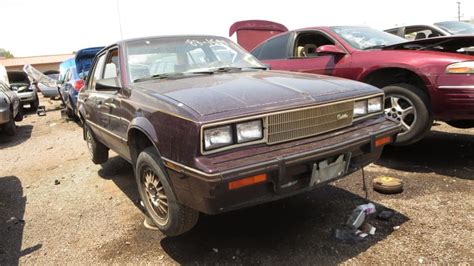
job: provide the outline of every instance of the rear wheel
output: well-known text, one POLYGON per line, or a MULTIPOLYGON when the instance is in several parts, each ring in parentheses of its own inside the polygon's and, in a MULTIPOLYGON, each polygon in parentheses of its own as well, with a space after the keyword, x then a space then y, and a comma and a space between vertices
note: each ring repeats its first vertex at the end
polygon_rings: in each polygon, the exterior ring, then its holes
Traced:
POLYGON ((136 161, 135 174, 140 196, 146 210, 151 221, 165 234, 169 236, 174 236, 182 234, 192 229, 197 222, 199 216, 199 212, 195 210, 183 205, 178 202, 173 189, 164 170, 159 164, 160 159, 154 147, 149 147, 140 153, 136 161))
POLYGON ((424 92, 412 85, 408 84, 395 84, 383 88, 386 94, 385 103, 385 116, 389 119, 401 123, 402 127, 402 131, 398 135, 395 145, 407 145, 412 144, 422 139, 426 133, 430 130, 433 122, 433 118, 429 108, 429 99, 424 92))
POLYGON ((88 125, 84 125, 85 135, 84 135, 86 139, 88 149, 91 160, 96 164, 100 164, 105 163, 108 159, 108 148, 98 140, 96 138, 88 125))

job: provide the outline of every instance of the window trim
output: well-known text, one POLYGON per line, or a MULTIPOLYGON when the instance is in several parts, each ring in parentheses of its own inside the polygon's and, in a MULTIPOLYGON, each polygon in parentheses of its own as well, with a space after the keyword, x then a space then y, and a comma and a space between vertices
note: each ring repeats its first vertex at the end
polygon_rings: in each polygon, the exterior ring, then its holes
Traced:
MULTIPOLYGON (((351 54, 349 50, 340 42, 335 38, 329 34, 323 31, 314 29, 312 30, 293 31, 294 35, 292 41, 292 47, 289 48, 291 48, 290 53, 291 56, 288 57, 288 59, 314 59, 319 57, 298 57, 294 56, 294 51, 296 43, 297 40, 300 34, 311 33, 317 33, 322 35, 335 43, 333 44, 343 49, 346 53, 347 54, 351 54)), ((324 55, 327 56, 332 56, 330 55, 324 55)))

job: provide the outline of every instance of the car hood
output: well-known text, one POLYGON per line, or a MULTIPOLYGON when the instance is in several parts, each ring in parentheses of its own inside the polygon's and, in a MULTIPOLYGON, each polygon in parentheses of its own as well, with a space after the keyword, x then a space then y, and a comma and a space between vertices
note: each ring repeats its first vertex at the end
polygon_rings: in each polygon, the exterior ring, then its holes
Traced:
POLYGON ((474 35, 459 35, 455 36, 448 36, 429 38, 423 39, 400 43, 383 47, 382 50, 431 50, 435 51, 457 53, 472 54, 472 47, 474 47, 474 35))
POLYGON ((250 71, 252 72, 224 73, 171 80, 157 80, 150 82, 144 82, 137 84, 147 94, 161 98, 165 97, 187 106, 202 116, 226 112, 232 112, 242 114, 246 113, 265 112, 272 110, 332 101, 380 92, 380 90, 372 86, 358 82, 334 77, 274 71, 250 71))

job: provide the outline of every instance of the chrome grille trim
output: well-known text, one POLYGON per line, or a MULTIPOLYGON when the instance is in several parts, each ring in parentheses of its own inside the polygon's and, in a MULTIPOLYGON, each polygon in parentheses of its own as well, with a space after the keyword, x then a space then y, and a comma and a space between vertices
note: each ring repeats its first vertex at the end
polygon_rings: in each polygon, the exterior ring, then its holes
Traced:
POLYGON ((347 101, 321 106, 317 106, 310 108, 269 115, 267 119, 268 132, 267 143, 272 144, 289 141, 316 135, 352 125, 353 115, 354 101, 347 101))
MULTIPOLYGON (((269 117, 277 115, 298 112, 310 109, 324 108, 324 107, 347 103, 351 104, 352 108, 350 111, 350 123, 329 129, 326 131, 321 131, 312 135, 304 136, 293 139, 287 139, 280 142, 284 142, 317 135, 322 134, 348 126, 352 126, 353 122, 359 121, 383 114, 383 108, 381 112, 372 113, 368 115, 355 118, 352 118, 353 114, 353 104, 357 101, 379 96, 383 97, 382 102, 384 101, 384 92, 335 102, 322 103, 317 106, 308 106, 290 110, 278 111, 270 113, 260 114, 250 116, 234 117, 221 120, 208 121, 200 127, 200 152, 204 155, 212 154, 233 149, 252 145, 265 143, 269 145, 279 143, 279 142, 272 142, 268 141, 269 134, 269 117), (204 150, 204 130, 208 128, 240 122, 255 120, 258 119, 262 119, 263 123, 264 138, 260 140, 250 142, 231 145, 208 151, 204 150)), ((308 120, 302 117, 299 120, 308 120)), ((338 111, 343 112, 344 110, 338 111)), ((294 120, 298 121, 298 119, 294 120)))

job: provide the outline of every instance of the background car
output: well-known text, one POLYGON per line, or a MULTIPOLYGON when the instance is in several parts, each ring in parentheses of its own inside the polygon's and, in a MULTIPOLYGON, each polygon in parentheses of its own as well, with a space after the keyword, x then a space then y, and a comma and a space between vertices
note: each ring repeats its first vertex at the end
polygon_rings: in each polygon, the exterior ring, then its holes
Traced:
POLYGON ((233 27, 232 35, 235 31, 240 31, 239 43, 251 38, 259 40, 260 44, 253 48, 251 53, 275 70, 284 70, 337 76, 364 82, 383 89, 386 93, 385 104, 385 111, 387 118, 400 122, 403 126, 404 131, 398 135, 396 144, 407 145, 419 141, 430 129, 434 118, 444 121, 453 126, 463 128, 474 127, 474 64, 472 53, 464 48, 474 46, 474 36, 453 36, 419 40, 410 42, 398 36, 366 27, 349 26, 331 27, 314 27, 284 32, 267 39, 265 35, 260 36, 254 32, 245 34, 259 24, 251 20, 248 25, 244 22, 238 22, 241 27, 233 27))
POLYGON ((58 82, 60 87, 59 92, 62 100, 66 108, 67 115, 72 118, 77 118, 77 95, 84 85, 84 81, 86 78, 94 57, 98 51, 99 51, 104 47, 93 47, 91 48, 87 48, 77 51, 75 57, 68 59, 60 64, 60 70, 58 82))
POLYGON ((470 23, 457 21, 447 21, 443 22, 438 22, 431 25, 429 24, 420 24, 403 26, 385 30, 387 32, 409 40, 415 40, 442 36, 461 35, 474 34, 474 25, 470 23))
POLYGON ((8 135, 13 136, 16 132, 16 126, 15 121, 20 121, 23 119, 22 110, 19 97, 14 92, 10 90, 9 84, 1 80, 0 81, 0 129, 8 135))
MULTIPOLYGON (((42 93, 44 97, 49 98, 54 98, 59 96, 59 88, 56 86, 51 86, 51 87, 41 83, 35 83, 37 86, 38 90, 42 93)), ((50 71, 44 72, 44 76, 45 75, 52 79, 57 81, 59 77, 59 71, 55 71, 54 70, 50 71)))
POLYGON ((25 72, 21 71, 7 71, 8 77, 10 84, 10 88, 19 96, 22 107, 28 106, 30 110, 34 112, 38 109, 39 103, 39 98, 38 98, 36 86, 33 85, 28 76, 25 72))

